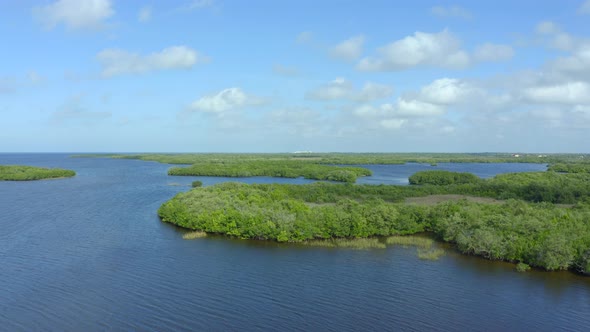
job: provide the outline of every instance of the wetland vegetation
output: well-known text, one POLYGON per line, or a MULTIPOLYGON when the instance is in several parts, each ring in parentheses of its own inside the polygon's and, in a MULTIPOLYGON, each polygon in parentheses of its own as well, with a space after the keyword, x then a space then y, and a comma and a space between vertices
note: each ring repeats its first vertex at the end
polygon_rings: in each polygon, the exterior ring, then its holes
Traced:
POLYGON ((564 163, 590 163, 590 155, 582 154, 522 154, 500 153, 247 153, 188 153, 186 154, 89 154, 77 155, 73 157, 103 157, 121 159, 134 159, 173 164, 191 164, 207 162, 232 162, 266 160, 292 160, 320 164, 343 165, 384 164, 425 163, 433 165, 446 162, 451 163, 539 163, 543 164, 564 163))
MULTIPOLYGON (((186 228, 244 238, 294 242, 312 241, 332 246, 334 239, 349 239, 411 234, 429 232, 442 241, 453 243, 461 252, 495 260, 504 260, 552 270, 570 269, 585 273, 590 272, 590 174, 565 174, 545 172, 498 175, 491 179, 476 182, 446 185, 419 185, 407 186, 318 183, 305 185, 224 183, 179 194, 161 206, 159 213, 163 221, 170 222, 186 228), (404 199, 433 194, 455 194, 491 197, 504 200, 493 204, 463 200, 452 200, 433 205, 404 203, 404 199), (571 207, 558 206, 552 203, 571 203, 571 207)), ((442 253, 431 250, 423 250, 418 254, 425 259, 435 258, 442 253)))
POLYGON ((56 168, 46 168, 18 165, 0 165, 0 181, 26 181, 47 179, 72 177, 76 175, 75 171, 56 168))

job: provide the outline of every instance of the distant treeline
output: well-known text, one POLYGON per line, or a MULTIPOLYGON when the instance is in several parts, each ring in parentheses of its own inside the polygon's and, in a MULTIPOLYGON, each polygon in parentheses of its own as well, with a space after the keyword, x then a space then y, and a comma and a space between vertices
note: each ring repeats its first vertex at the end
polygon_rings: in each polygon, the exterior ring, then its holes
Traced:
POLYGON ((200 154, 92 154, 78 155, 74 157, 104 157, 124 159, 135 159, 174 164, 191 164, 205 162, 226 162, 272 160, 295 160, 301 162, 305 162, 321 164, 346 165, 379 164, 386 164, 423 163, 434 164, 447 162, 454 163, 500 163, 504 162, 513 163, 574 163, 590 161, 590 155, 576 154, 521 154, 497 153, 246 153, 242 154, 232 153, 202 153, 200 154))
POLYGON ((45 168, 17 165, 0 165, 0 180, 9 181, 22 181, 37 180, 55 178, 72 177, 76 175, 75 171, 55 168, 45 168))
MULTIPOLYGON (((405 197, 421 196, 436 193, 455 193, 472 194, 477 191, 474 184, 442 186, 429 185, 408 187, 385 185, 380 186, 320 183, 305 185, 224 183, 179 194, 161 206, 159 214, 163 220, 187 228, 245 238, 298 242, 313 239, 348 238, 410 234, 426 231, 432 232, 442 240, 454 243, 461 252, 482 256, 486 258, 519 262, 551 270, 562 269, 574 269, 586 273, 590 272, 590 206, 587 202, 590 195, 590 187, 586 176, 586 185, 579 187, 583 194, 575 200, 576 205, 572 208, 557 207, 549 203, 528 203, 521 200, 509 200, 502 204, 486 204, 463 201, 441 203, 435 206, 413 205, 401 203, 405 197)), ((542 190, 561 183, 580 182, 578 176, 566 181, 572 175, 548 173, 523 174, 520 178, 515 174, 483 181, 495 184, 479 191, 498 197, 505 196, 504 190, 509 189, 509 196, 527 200, 527 195, 520 197, 523 188, 532 183, 542 190), (544 179, 541 174, 550 174, 544 179)))

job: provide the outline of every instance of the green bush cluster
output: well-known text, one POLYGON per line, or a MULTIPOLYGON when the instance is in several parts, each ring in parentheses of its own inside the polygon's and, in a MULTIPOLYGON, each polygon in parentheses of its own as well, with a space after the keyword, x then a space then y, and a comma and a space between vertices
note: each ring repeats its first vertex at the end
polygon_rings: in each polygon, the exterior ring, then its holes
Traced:
POLYGON ((75 171, 55 168, 54 169, 17 165, 0 165, 0 181, 22 181, 37 180, 55 178, 72 177, 76 175, 75 171))
POLYGON ((481 180, 477 176, 471 173, 465 173, 455 172, 440 170, 430 170, 428 171, 421 171, 416 173, 409 177, 409 183, 415 185, 429 184, 436 185, 466 184, 467 183, 477 183, 481 180))
POLYGON ((193 188, 202 187, 203 184, 202 181, 196 180, 197 181, 193 181, 191 185, 192 185, 193 188))
POLYGON ((289 160, 249 160, 236 162, 204 162, 196 163, 189 167, 173 167, 168 172, 169 175, 183 176, 215 176, 238 177, 266 176, 292 178, 303 177, 309 179, 323 180, 354 183, 359 176, 368 176, 372 174, 370 170, 358 167, 344 167, 318 164, 289 160))

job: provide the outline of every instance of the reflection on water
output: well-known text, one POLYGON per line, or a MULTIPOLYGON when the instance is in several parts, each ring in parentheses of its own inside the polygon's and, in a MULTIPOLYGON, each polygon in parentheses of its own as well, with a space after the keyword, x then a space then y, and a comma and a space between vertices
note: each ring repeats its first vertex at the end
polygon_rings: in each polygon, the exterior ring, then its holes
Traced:
MULTIPOLYGON (((0 154, 0 164, 24 164, 75 169, 78 175, 70 179, 35 182, 0 182, 0 330, 12 331, 51 330, 85 331, 100 330, 400 330, 586 330, 590 323, 590 279, 567 272, 515 272, 514 265, 461 255, 446 247, 447 254, 434 262, 416 258, 416 248, 395 246, 374 250, 315 248, 269 242, 240 240, 214 236, 187 241, 182 239, 183 230, 159 221, 156 211, 161 204, 178 192, 187 190, 196 177, 167 177, 169 165, 133 160, 73 159, 61 154, 0 154)), ((362 181, 399 181, 391 178, 407 179, 416 165, 373 166, 375 176, 362 181)), ((541 165, 514 164, 490 165, 473 164, 473 170, 486 177, 490 170, 518 171, 545 168, 541 165)), ((262 177, 236 180, 254 182, 308 183, 303 179, 275 179, 262 177)), ((198 177, 206 186, 229 179, 198 177)), ((462 169, 469 172, 471 164, 458 164, 462 169)))

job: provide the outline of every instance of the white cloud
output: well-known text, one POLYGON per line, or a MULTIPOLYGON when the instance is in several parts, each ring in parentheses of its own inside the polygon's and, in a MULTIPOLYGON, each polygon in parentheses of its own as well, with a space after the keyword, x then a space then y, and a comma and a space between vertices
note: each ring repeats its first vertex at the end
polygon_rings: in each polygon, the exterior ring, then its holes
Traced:
POLYGON ((477 47, 474 53, 474 59, 478 61, 483 61, 490 62, 501 61, 511 59, 514 55, 514 51, 511 46, 506 45, 486 43, 477 47))
POLYGON ((460 41, 447 30, 444 30, 438 33, 432 33, 416 32, 412 35, 396 41, 382 47, 377 50, 378 55, 374 57, 365 57, 358 64, 357 69, 365 71, 395 71, 402 70, 418 66, 427 66, 447 68, 462 68, 470 65, 470 58, 468 54, 462 50, 460 41))
POLYGON ((548 66, 549 71, 552 71, 562 76, 567 77, 580 78, 578 79, 590 80, 590 43, 587 45, 580 45, 576 51, 572 52, 572 54, 568 56, 560 57, 550 62, 548 66))
POLYGON ((397 100, 396 113, 401 116, 410 117, 426 117, 442 115, 444 113, 444 109, 440 106, 419 100, 406 100, 401 98, 397 100))
POLYGON ((228 111, 235 110, 248 106, 260 105, 266 103, 263 98, 258 97, 244 93, 240 88, 233 87, 231 88, 225 89, 217 93, 201 97, 201 98, 193 102, 190 106, 190 110, 211 113, 221 114, 228 111))
POLYGON ((138 14, 138 21, 143 23, 147 22, 151 20, 152 12, 152 10, 150 6, 146 6, 142 8, 141 8, 138 14))
POLYGON ((330 53, 332 57, 344 60, 351 61, 359 58, 362 54, 362 48, 365 40, 364 36, 360 35, 359 36, 355 36, 341 42, 335 46, 331 48, 330 53))
POLYGON ((313 100, 334 100, 347 98, 353 90, 353 86, 351 82, 343 78, 336 78, 336 79, 325 85, 319 87, 306 93, 305 98, 313 100))
POLYGON ((473 18, 473 14, 466 9, 459 6, 436 6, 432 7, 430 11, 432 15, 443 18, 459 18, 469 20, 473 18))
POLYGON ((389 86, 371 82, 365 83, 361 90, 356 90, 351 82, 343 78, 337 78, 327 84, 326 84, 316 88, 306 93, 305 97, 306 99, 323 101, 340 100, 348 100, 360 102, 365 102, 390 97, 394 90, 389 86))
POLYGON ((577 104, 581 104, 590 103, 590 84, 585 82, 567 82, 569 83, 554 85, 533 87, 525 89, 523 93, 524 95, 529 101, 537 103, 577 104))
POLYGON ((458 79, 442 78, 434 81, 430 84, 423 87, 420 92, 420 98, 430 103, 446 105, 453 104, 463 101, 468 97, 472 95, 476 92, 476 89, 465 82, 458 79))
POLYGON ((583 14, 590 15, 590 0, 587 0, 579 7, 578 12, 579 14, 583 14))
POLYGON ((53 28, 59 24, 63 24, 69 28, 74 29, 94 29, 103 27, 106 20, 112 16, 115 12, 111 4, 111 0, 60 0, 45 6, 41 6, 33 8, 33 16, 48 28, 53 28))
POLYGON ((399 129, 408 122, 407 121, 406 119, 399 119, 393 118, 391 119, 384 119, 380 121, 380 125, 385 128, 390 129, 399 129))
POLYGON ((366 82, 362 88, 353 98, 356 101, 368 102, 371 101, 384 98, 387 98, 391 96, 393 92, 393 88, 391 86, 370 82, 366 82))
POLYGON ((442 106, 415 99, 398 98, 394 104, 388 103, 382 104, 376 107, 369 105, 361 105, 354 110, 354 114, 363 118, 381 118, 385 117, 406 118, 435 117, 444 114, 445 110, 442 106))
POLYGON ((106 49, 97 54, 97 59, 102 66, 102 75, 106 77, 110 77, 123 74, 139 74, 157 70, 178 69, 189 69, 198 63, 207 62, 208 58, 200 54, 196 51, 186 46, 174 46, 163 49, 162 51, 144 55, 138 54, 116 49, 106 49))
POLYGON ((578 40, 567 33, 563 32, 559 26, 553 22, 549 21, 544 21, 539 23, 536 27, 536 31, 543 39, 543 43, 552 48, 564 51, 570 51, 574 49, 576 44, 580 41, 578 40))

